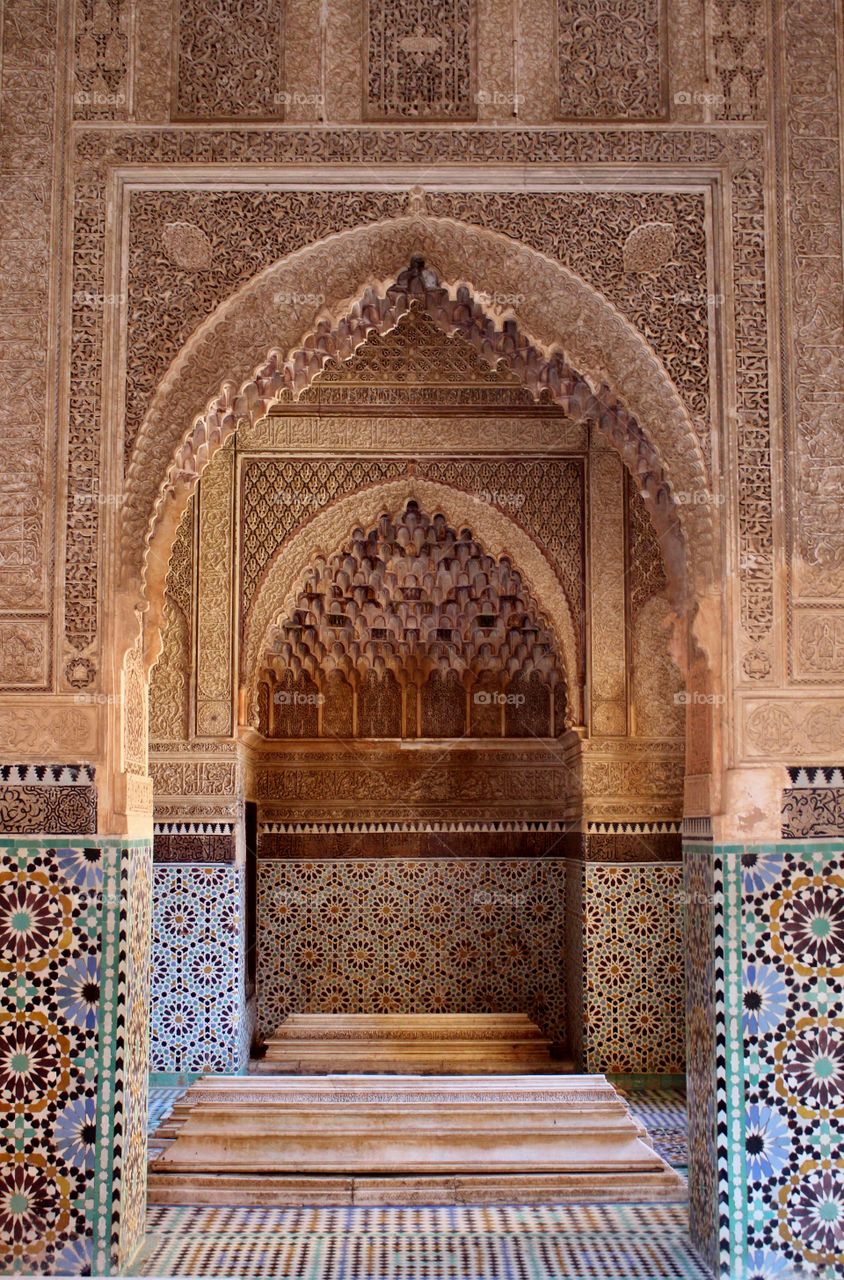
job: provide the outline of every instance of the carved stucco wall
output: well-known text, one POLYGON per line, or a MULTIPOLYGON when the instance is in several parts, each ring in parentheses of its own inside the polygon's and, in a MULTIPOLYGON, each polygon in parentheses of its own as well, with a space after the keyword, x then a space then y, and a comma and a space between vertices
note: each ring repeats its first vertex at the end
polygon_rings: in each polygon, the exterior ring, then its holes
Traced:
MULTIPOLYGON (((780 154, 782 179, 797 202, 804 192, 814 191, 815 215, 780 223, 783 250, 794 249, 796 260, 815 272, 818 287, 792 289, 788 275, 784 276, 787 308, 808 307, 808 299, 818 300, 806 319, 814 335, 825 334, 824 341, 807 343, 799 337, 793 361, 812 359, 811 353, 827 353, 829 373, 818 375, 832 385, 815 395, 798 391, 802 384, 795 362, 785 365, 784 407, 789 410, 787 440, 793 442, 801 461, 796 474, 809 497, 816 493, 819 500, 792 504, 793 522, 799 520, 801 530, 794 543, 801 555, 801 576, 793 611, 793 657, 782 651, 797 680, 816 693, 809 698, 812 722, 804 726, 791 699, 778 699, 772 712, 770 701, 764 709, 756 700, 746 703, 748 756, 757 759, 775 746, 771 726, 780 726, 785 735, 783 754, 805 749, 828 754, 830 737, 825 724, 840 705, 822 697, 822 685, 834 685, 840 674, 841 663, 836 646, 825 641, 831 617, 833 637, 841 609, 834 604, 836 564, 835 529, 824 514, 830 510, 826 487, 832 476, 824 459, 834 441, 820 434, 810 454, 800 441, 815 437, 835 403, 835 356, 839 343, 834 322, 836 289, 840 291, 840 228, 825 213, 833 208, 839 180, 835 152, 824 139, 812 143, 814 173, 824 175, 819 186, 806 171, 807 144, 802 142, 799 154, 793 145, 794 126, 790 124, 783 131, 784 148, 780 154), (815 242, 822 252, 803 252, 808 226, 816 227, 815 242), (799 424, 795 407, 799 403, 799 424)), ((686 120, 714 115, 725 121, 759 119, 765 114, 765 87, 771 80, 766 62, 770 57, 759 4, 749 3, 739 6, 712 5, 711 42, 705 54, 713 90, 708 100, 686 102, 687 91, 678 87, 669 97, 669 113, 673 119, 686 120)), ((80 118, 95 116, 120 120, 126 116, 133 93, 139 105, 150 92, 152 81, 144 78, 148 58, 132 45, 141 24, 132 24, 129 4, 116 4, 96 9, 81 3, 75 8, 76 98, 73 107, 80 118)), ((746 579, 748 645, 742 660, 744 677, 775 686, 779 678, 779 654, 772 653, 765 637, 769 629, 762 620, 772 598, 771 538, 760 530, 768 518, 758 482, 758 469, 769 466, 769 451, 750 418, 758 416, 760 388, 751 370, 760 364, 746 321, 740 321, 738 350, 747 349, 749 363, 739 369, 741 390, 746 387, 749 446, 747 477, 755 474, 753 507, 748 506, 745 526, 751 533, 739 557, 738 576, 746 579)), ((63 661, 69 680, 90 682, 96 657, 92 644, 96 614, 89 578, 97 562, 98 525, 108 512, 105 503, 92 499, 95 483, 89 463, 74 463, 72 450, 73 481, 67 510, 69 566, 67 619, 73 641, 63 661)), ((759 172, 746 165, 734 174, 735 261, 737 265, 735 306, 759 309, 759 172)), ((21 691, 46 681, 46 660, 53 645, 44 642, 46 615, 25 617, 18 606, 6 623, 10 650, 21 654, 19 662, 11 664, 11 683, 21 691)), ((796 21, 798 36, 785 42, 778 26, 775 31, 774 66, 782 64, 785 92, 776 101, 777 118, 785 122, 789 101, 799 113, 802 88, 807 82, 799 59, 829 59, 829 49, 815 50, 805 33, 824 27, 814 9, 808 22, 796 21)), ((110 304, 102 300, 112 297, 103 279, 82 274, 72 294, 77 311, 74 329, 85 349, 95 353, 110 304)), ((5 565, 25 565, 30 573, 37 561, 43 582, 49 580, 49 546, 39 546, 39 512, 49 511, 49 499, 43 507, 37 502, 8 526, 19 550, 11 547, 5 565)), ((96 219, 88 224, 92 233, 82 230, 96 206, 104 172, 97 170, 95 133, 83 138, 79 156, 93 162, 93 167, 76 166, 80 195, 90 201, 76 233, 90 243, 95 256, 101 249, 96 219)), ((672 155, 688 154, 693 164, 706 163, 712 155, 705 128, 700 128, 689 146, 675 133, 672 155)), ((28 730, 25 705, 10 705, 7 723, 10 734, 34 744, 37 734, 28 730)), ((648 141, 627 134, 625 159, 654 155, 653 147, 663 146, 658 130, 648 141)), ((123 158, 162 155, 160 144, 135 132, 130 152, 123 150, 123 158)), ((9 35, 6 84, 10 93, 15 83, 15 60, 24 57, 19 36, 9 35)), ((344 13, 342 5, 329 14, 333 59, 343 45, 344 13)), ((225 140, 222 132, 217 141, 208 136, 203 155, 232 160, 236 154, 230 150, 234 137, 225 140)), ((676 62, 677 42, 673 35, 669 43, 672 89, 684 75, 684 62, 676 62)), ((606 131, 592 155, 600 161, 614 145, 606 131)), ((109 138, 113 154, 117 159, 129 132, 109 138)), ((92 431, 99 415, 85 408, 83 433, 92 431)), ((197 152, 187 152, 173 135, 174 154, 191 160, 197 152)), ((492 156, 507 130, 484 145, 486 156, 492 156)), ((196 250, 190 258, 195 275, 201 273, 202 254, 196 250)), ((300 50, 317 48, 319 41, 297 37, 300 50)), ((750 130, 740 140, 747 156, 754 145, 750 130)), ((539 159, 545 143, 537 138, 528 153, 539 159)), ((700 76, 689 74, 694 99, 700 76)), ((523 42, 528 40, 532 19, 527 17, 523 42)), ((813 139, 812 130, 801 129, 801 139, 813 139)), ((31 614, 33 597, 27 587, 26 598, 31 614)), ((727 147, 735 145, 734 137, 724 134, 727 147)), ((18 112, 32 121, 37 120, 33 112, 18 112)), ((290 155, 289 145, 297 145, 291 136, 283 154, 290 155)), ((280 155, 281 140, 273 143, 274 153, 280 155)), ((818 377, 811 376, 806 386, 818 385, 818 377)), ((644 9, 636 19, 648 25, 644 9)), ((594 261, 608 262, 607 254, 599 254, 594 261)), ((96 461, 97 449, 85 453, 96 461)), ((813 99, 813 114, 818 117, 817 104, 813 99)), ((711 296, 721 297, 717 286, 711 296)), ((296 12, 297 25, 304 14, 296 12)), ((420 136, 416 147, 426 145, 420 136)), ((834 86, 834 76, 824 82, 834 86)), ((9 30, 23 30, 18 23, 9 30)), ((502 65, 496 74, 505 75, 502 65)))
MULTIPOLYGON (((725 669, 739 685, 725 761, 838 761, 844 711, 838 625, 843 612, 839 488, 841 439, 834 427, 842 398, 840 77, 834 0, 800 0, 769 15, 761 0, 672 5, 668 16, 668 128, 554 128, 560 107, 559 42, 547 39, 557 8, 550 0, 519 6, 523 19, 514 45, 501 38, 515 7, 481 0, 477 33, 480 120, 502 126, 488 130, 362 129, 362 32, 358 0, 329 0, 326 30, 317 30, 319 6, 300 0, 285 4, 285 87, 301 91, 284 105, 288 121, 325 120, 346 128, 265 130, 226 125, 171 127, 173 10, 168 0, 52 5, 12 0, 4 12, 2 171, 8 182, 2 236, 14 301, 1 315, 6 383, 1 567, 4 650, 12 655, 3 672, 1 738, 5 759, 106 762, 116 751, 120 723, 107 702, 75 702, 76 690, 111 697, 119 692, 121 661, 100 663, 102 642, 111 653, 117 506, 123 496, 116 448, 123 392, 112 384, 125 327, 118 262, 121 219, 105 199, 121 200, 117 166, 166 165, 176 182, 189 182, 193 165, 217 164, 224 183, 248 163, 320 165, 315 181, 324 182, 331 163, 360 163, 370 175, 381 166, 452 161, 457 164, 582 167, 579 177, 625 170, 630 182, 692 180, 713 195, 712 296, 710 327, 736 355, 736 376, 717 369, 720 467, 736 481, 726 494, 737 539, 727 547, 727 579, 735 583, 734 615, 745 634, 725 669), (84 125, 68 153, 52 144, 72 95, 72 113, 84 125), (62 464, 58 494, 52 488, 54 449, 62 464), (113 131, 92 128, 98 119, 115 122, 113 131), (771 124, 769 143, 753 125, 771 124)), ((230 377, 238 390, 274 344, 271 325, 244 331, 243 357, 205 360, 175 417, 182 432, 230 377)), ((174 256, 199 278, 211 259, 203 228, 175 228, 168 236, 174 256)), ((172 803, 219 766, 182 759, 173 751, 166 765, 172 803)), ((585 60, 623 53, 604 26, 585 60)), ((574 95, 578 120, 593 112, 589 78, 574 95)), ((249 61, 235 41, 224 50, 234 68, 249 61)), ((724 1241, 727 1267, 739 1256, 740 1241, 724 1241)), ((312 315, 304 315, 288 346, 312 327, 312 315)), ((829 862, 815 856, 812 873, 828 876, 829 862)), ((220 331, 220 345, 231 353, 234 330, 220 331)), ((207 18, 199 4, 190 10, 199 28, 207 18)), ((461 202, 469 185, 461 173, 455 180, 461 202)), ((753 905, 764 921, 770 905, 762 898, 753 905)), ((800 1261, 807 1241, 787 1243, 800 1261)), ((360 270, 340 298, 361 287, 360 270)), ((639 22, 652 9, 630 7, 639 22)), ((696 1156, 712 1165, 703 1142, 696 1156)))

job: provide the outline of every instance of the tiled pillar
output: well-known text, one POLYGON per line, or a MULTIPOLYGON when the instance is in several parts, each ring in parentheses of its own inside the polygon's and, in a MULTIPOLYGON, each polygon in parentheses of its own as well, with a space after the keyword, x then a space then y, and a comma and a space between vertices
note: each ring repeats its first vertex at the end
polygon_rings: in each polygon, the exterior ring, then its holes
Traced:
POLYGON ((32 836, 0 841, 0 1095, 4 1141, 0 1157, 0 1272, 9 1273, 110 1274, 126 1265, 142 1239, 145 1213, 149 942, 152 850, 148 841, 92 836, 32 836))
POLYGON ((244 866, 235 864, 235 840, 231 823, 172 823, 156 825, 154 868, 151 1015, 151 1071, 165 1073, 215 1072, 234 1073, 245 1071, 249 1054, 249 1033, 245 994, 244 866))
POLYGON ((756 845, 689 843, 686 848, 686 886, 690 901, 689 1049, 691 1216, 693 1236, 722 1276, 736 1280, 795 1273, 825 1278, 839 1275, 844 1249, 844 980, 844 840, 783 840, 756 845))

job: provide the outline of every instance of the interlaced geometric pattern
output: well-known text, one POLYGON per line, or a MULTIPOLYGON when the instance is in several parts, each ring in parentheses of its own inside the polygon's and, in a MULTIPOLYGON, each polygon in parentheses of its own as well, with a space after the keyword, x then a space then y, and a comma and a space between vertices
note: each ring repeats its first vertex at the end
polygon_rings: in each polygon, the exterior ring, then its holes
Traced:
POLYGON ((151 1208, 148 1221, 150 1237, 133 1275, 249 1276, 251 1280, 295 1276, 297 1280, 563 1280, 710 1280, 689 1241, 686 1211, 681 1204, 638 1206, 608 1205, 301 1209, 151 1208))

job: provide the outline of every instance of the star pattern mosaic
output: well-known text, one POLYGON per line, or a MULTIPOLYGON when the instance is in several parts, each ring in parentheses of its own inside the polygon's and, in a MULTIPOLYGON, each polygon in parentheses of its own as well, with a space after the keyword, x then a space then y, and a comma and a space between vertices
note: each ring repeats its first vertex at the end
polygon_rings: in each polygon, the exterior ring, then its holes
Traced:
POLYGON ((88 836, 83 845, 63 846, 22 839, 0 843, 0 1103, 5 1144, 0 1156, 0 1272, 83 1274, 90 1268, 107 1272, 141 1242, 146 1131, 140 1107, 146 1105, 145 983, 148 948, 142 905, 149 895, 150 845, 138 841, 124 847, 88 836), (122 1190, 115 1199, 111 1180, 117 1171, 123 1173, 122 1190))
POLYGON ((240 867, 212 865, 158 865, 154 866, 151 1001, 151 1068, 159 1072, 206 1071, 236 1073, 246 1068, 249 1046, 249 1032, 245 1004, 244 949, 244 875, 240 867))
POLYGON ((678 865, 589 865, 585 870, 583 944, 585 1026, 583 1055, 589 1072, 682 1074, 685 1069, 685 1002, 683 952, 683 913, 682 868, 678 865))
POLYGON ((562 963, 565 952, 565 863, 560 859, 413 860, 262 862, 258 869, 258 1025, 265 1034, 272 1033, 288 1012, 526 1012, 554 1042, 565 1040, 566 1008, 562 963))
POLYGON ((814 1266, 822 1276, 841 1266, 844 1253, 844 858, 833 845, 795 845, 727 851, 725 860, 728 1080, 741 1081, 740 1106, 732 1105, 728 1126, 731 1168, 743 1170, 729 1202, 733 1256, 740 1256, 744 1241, 750 1258, 772 1254, 789 1265, 814 1266), (731 927, 740 910, 741 929, 731 927))
POLYGON ((150 1208, 148 1242, 133 1275, 247 1276, 252 1280, 295 1276, 301 1280, 569 1280, 712 1280, 690 1243, 685 1206, 668 1204, 643 1206, 526 1206, 402 1208, 284 1209, 150 1208))

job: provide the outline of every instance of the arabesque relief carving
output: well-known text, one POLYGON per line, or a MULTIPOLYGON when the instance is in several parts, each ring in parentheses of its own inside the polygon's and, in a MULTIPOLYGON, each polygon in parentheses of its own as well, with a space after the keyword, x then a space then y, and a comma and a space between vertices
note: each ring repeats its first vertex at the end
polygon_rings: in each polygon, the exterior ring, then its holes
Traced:
POLYGON ((233 441, 229 441, 215 457, 204 477, 198 500, 198 592, 196 660, 196 732, 198 736, 228 737, 233 730, 233 685, 232 668, 233 636, 234 454, 233 441))
POLYGON ((176 49, 174 65, 173 112, 175 117, 207 120, 232 119, 283 119, 282 40, 284 0, 252 0, 246 6, 236 0, 176 0, 176 49), (224 66, 220 61, 224 50, 224 66))
POLYGON ((558 0, 556 5, 560 112, 563 118, 602 120, 607 119, 660 119, 666 111, 664 8, 660 0, 624 0, 620 3, 593 4, 587 11, 572 0, 558 0))
POLYGON ((477 114, 473 72, 476 55, 475 16, 476 0, 363 0, 366 26, 366 99, 363 112, 368 119, 472 120, 477 114))

